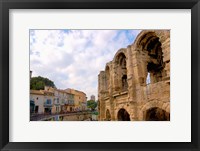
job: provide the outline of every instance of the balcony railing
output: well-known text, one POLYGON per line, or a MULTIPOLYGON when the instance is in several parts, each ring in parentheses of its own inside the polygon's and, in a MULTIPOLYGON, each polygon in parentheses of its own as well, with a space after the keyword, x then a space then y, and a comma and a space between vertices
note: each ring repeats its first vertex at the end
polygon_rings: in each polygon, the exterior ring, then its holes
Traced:
POLYGON ((61 100, 60 104, 63 105, 65 105, 67 101, 63 100, 61 100))
POLYGON ((44 102, 44 107, 52 107, 53 105, 52 101, 48 101, 44 102))
POLYGON ((68 103, 68 105, 74 105, 74 101, 73 100, 69 100, 68 103))
POLYGON ((54 104, 56 105, 60 105, 60 104, 59 100, 58 103, 56 100, 54 104))

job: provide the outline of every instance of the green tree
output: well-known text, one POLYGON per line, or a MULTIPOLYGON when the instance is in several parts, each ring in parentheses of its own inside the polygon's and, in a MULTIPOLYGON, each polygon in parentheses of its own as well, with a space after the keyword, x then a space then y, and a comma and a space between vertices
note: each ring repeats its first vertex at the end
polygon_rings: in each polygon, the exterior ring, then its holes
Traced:
POLYGON ((91 109, 93 112, 97 106, 97 102, 96 102, 93 100, 88 100, 87 103, 87 107, 91 109))
POLYGON ((44 78, 44 77, 39 76, 37 77, 32 77, 30 83, 30 89, 37 90, 44 90, 44 86, 49 86, 55 88, 56 88, 56 87, 53 81, 49 80, 48 78, 44 78))

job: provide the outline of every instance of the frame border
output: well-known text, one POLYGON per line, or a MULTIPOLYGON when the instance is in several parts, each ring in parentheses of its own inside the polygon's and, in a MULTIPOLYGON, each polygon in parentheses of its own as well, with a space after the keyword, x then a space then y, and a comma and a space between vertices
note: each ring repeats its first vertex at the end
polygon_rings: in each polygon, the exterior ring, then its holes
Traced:
POLYGON ((0 150, 48 150, 73 150, 77 151, 82 150, 109 150, 113 149, 118 150, 138 150, 143 151, 159 149, 159 150, 172 151, 183 151, 181 150, 190 151, 196 151, 200 150, 200 128, 200 112, 198 112, 200 106, 198 102, 200 97, 200 93, 198 93, 198 89, 200 85, 199 77, 200 73, 200 59, 200 53, 198 52, 200 48, 200 17, 199 19, 200 11, 200 0, 123 0, 95 0, 97 1, 89 0, 22 0, 0 0, 0 62, 0 109, 0 150), (150 142, 130 143, 105 142, 85 143, 78 142, 58 143, 54 142, 52 143, 48 142, 40 143, 35 142, 33 143, 9 142, 9 9, 191 9, 191 48, 192 52, 191 73, 192 74, 191 78, 192 109, 191 136, 191 143, 183 142, 169 143, 171 142, 161 143, 156 142, 152 143, 150 142))

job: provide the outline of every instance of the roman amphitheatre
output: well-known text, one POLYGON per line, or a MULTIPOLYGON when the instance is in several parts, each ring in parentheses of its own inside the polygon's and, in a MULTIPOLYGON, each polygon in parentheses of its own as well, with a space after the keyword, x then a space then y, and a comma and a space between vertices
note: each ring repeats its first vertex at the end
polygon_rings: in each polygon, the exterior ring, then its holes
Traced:
POLYGON ((98 76, 98 103, 99 121, 170 121, 170 30, 142 30, 138 35, 133 43, 127 46, 127 48, 122 48, 116 52, 112 60, 105 65, 105 70, 100 72, 98 76))

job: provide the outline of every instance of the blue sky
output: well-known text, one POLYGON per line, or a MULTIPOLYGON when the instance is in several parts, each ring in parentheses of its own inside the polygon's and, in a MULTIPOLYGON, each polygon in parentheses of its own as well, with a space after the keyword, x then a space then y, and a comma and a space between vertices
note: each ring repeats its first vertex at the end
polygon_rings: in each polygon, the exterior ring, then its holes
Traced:
POLYGON ((98 84, 98 75, 100 71, 105 69, 106 63, 112 60, 116 52, 121 48, 125 48, 129 45, 133 43, 136 37, 140 31, 138 30, 30 30, 30 68, 33 72, 33 76, 41 76, 46 77, 53 81, 57 88, 61 89, 72 88, 85 92, 88 98, 93 94, 94 94, 97 100, 98 84))

